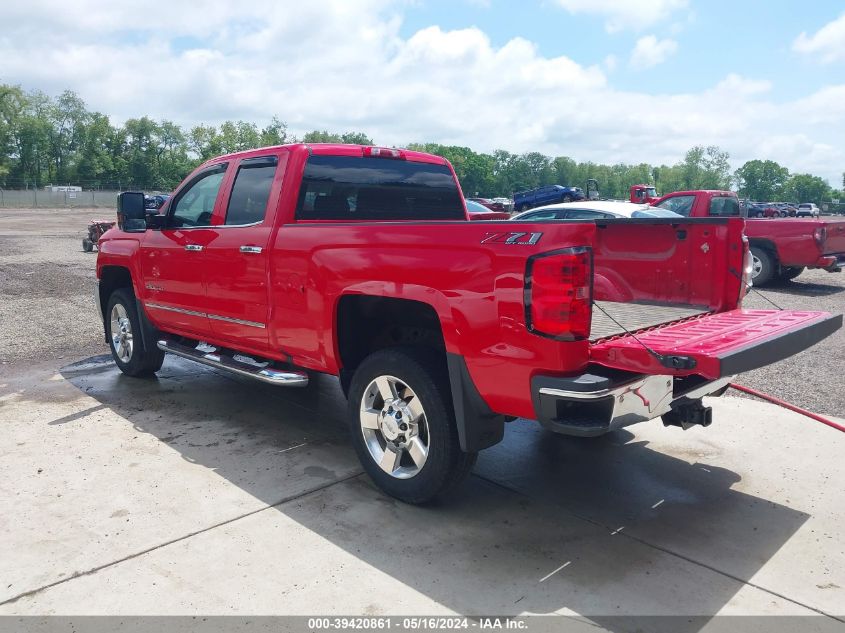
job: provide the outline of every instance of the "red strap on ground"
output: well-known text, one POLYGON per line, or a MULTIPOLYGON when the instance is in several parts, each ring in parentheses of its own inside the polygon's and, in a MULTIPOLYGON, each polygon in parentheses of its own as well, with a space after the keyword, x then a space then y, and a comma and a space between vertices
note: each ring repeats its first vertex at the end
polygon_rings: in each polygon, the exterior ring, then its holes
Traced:
POLYGON ((775 397, 745 386, 731 383, 730 387, 743 392, 775 404, 815 420, 842 432, 845 432, 845 426, 802 408, 775 397))

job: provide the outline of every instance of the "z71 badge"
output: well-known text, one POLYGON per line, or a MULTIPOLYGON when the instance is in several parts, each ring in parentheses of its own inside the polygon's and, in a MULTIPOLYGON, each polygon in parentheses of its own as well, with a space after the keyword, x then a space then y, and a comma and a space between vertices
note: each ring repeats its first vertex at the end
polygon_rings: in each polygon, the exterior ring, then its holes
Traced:
POLYGON ((533 245, 538 243, 543 234, 542 232, 508 232, 506 233, 487 233, 480 243, 502 243, 512 245, 533 245))

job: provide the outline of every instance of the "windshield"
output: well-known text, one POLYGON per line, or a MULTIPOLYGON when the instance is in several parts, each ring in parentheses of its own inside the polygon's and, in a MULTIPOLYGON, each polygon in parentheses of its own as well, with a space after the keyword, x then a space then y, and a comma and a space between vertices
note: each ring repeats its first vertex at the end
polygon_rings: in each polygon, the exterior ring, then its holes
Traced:
POLYGON ((344 220, 462 220, 466 218, 458 187, 448 165, 372 157, 320 155, 312 155, 306 163, 296 210, 297 220, 344 220))

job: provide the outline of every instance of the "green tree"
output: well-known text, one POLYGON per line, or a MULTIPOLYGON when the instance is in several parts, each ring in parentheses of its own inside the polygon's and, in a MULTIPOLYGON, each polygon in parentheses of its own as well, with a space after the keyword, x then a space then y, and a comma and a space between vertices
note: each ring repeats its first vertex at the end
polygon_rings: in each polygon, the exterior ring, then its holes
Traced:
POLYGON ((262 146, 274 146, 283 144, 288 142, 287 133, 287 125, 276 116, 273 116, 270 123, 266 127, 261 130, 261 137, 260 141, 262 146))
POLYGON ((717 146, 695 146, 686 153, 684 160, 679 164, 682 180, 682 188, 690 190, 699 189, 718 189, 725 190, 730 187, 730 175, 729 154, 723 151, 717 146))
POLYGON ((830 199, 831 189, 826 181, 820 177, 807 174, 794 174, 787 182, 784 188, 784 197, 791 201, 796 201, 800 203, 811 202, 820 205, 825 201, 830 199))
POLYGON ((159 135, 159 126, 149 117, 145 116, 138 119, 128 119, 124 125, 127 137, 127 159, 128 175, 131 185, 137 187, 154 187, 158 179, 157 164, 156 165, 157 148, 156 141, 159 135))
POLYGON ((71 173, 71 167, 75 152, 81 144, 84 134, 84 128, 90 116, 82 99, 72 91, 66 89, 55 102, 49 103, 47 110, 50 126, 49 134, 50 140, 51 167, 49 171, 49 178, 58 183, 66 183, 71 173))
POLYGON ((341 136, 336 133, 331 133, 325 130, 313 130, 305 134, 302 139, 302 142, 307 143, 341 143, 341 136))
POLYGON ((193 152, 202 162, 223 153, 221 140, 217 133, 216 126, 196 125, 190 131, 187 138, 189 150, 193 152))
POLYGON ((109 142, 114 131, 107 116, 96 112, 89 116, 88 123, 84 126, 80 135, 79 148, 75 169, 75 182, 84 186, 95 187, 105 184, 104 178, 108 178, 114 170, 113 155, 110 149, 109 142))
POLYGON ((341 142, 346 143, 370 146, 374 145, 373 140, 367 135, 362 132, 348 132, 341 135, 341 142))
POLYGON ((12 168, 12 157, 15 152, 16 140, 26 104, 26 100, 23 92, 19 86, 0 84, 0 183, 5 185, 12 168))
POLYGON ((257 148, 261 146, 261 138, 257 126, 253 123, 244 122, 239 120, 235 122, 231 121, 226 121, 221 125, 219 134, 220 144, 223 153, 225 154, 257 148))
POLYGON ((735 177, 740 195, 752 200, 763 201, 774 201, 783 197, 784 187, 789 179, 789 172, 786 168, 771 160, 750 160, 735 171, 735 177))

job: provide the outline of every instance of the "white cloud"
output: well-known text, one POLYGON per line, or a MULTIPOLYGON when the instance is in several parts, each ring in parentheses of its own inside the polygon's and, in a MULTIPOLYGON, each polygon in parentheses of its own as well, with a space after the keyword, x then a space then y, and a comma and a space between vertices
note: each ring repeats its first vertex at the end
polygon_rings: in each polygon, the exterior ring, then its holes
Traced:
POLYGON ((608 72, 614 72, 618 65, 618 60, 616 56, 612 54, 610 54, 605 57, 604 62, 604 66, 608 72))
POLYGON ((605 74, 613 62, 584 67, 566 56, 546 57, 528 39, 516 38, 496 47, 479 28, 446 31, 434 25, 403 37, 396 5, 386 0, 363 0, 352 5, 343 0, 291 4, 257 0, 231 9, 229 1, 212 4, 200 15, 178 3, 155 0, 134 5, 136 12, 127 15, 110 4, 99 5, 91 0, 51 5, 32 0, 25 11, 9 6, 0 43, 1 81, 56 94, 67 87, 77 91, 91 108, 112 115, 114 123, 143 114, 173 120, 185 126, 240 118, 265 125, 275 113, 298 135, 310 130, 363 131, 384 145, 429 141, 470 146, 476 150, 540 151, 550 155, 567 155, 581 161, 675 163, 692 144, 717 144, 731 153, 736 165, 753 158, 772 158, 794 171, 810 171, 839 183, 845 148, 828 140, 845 137, 845 81, 792 101, 778 102, 770 98, 771 83, 732 74, 716 84, 693 92, 655 94, 615 89, 605 74), (164 35, 156 31, 132 32, 139 15, 158 15, 175 29, 164 35))
POLYGON ((809 36, 803 31, 793 43, 793 50, 805 54, 817 55, 825 63, 830 63, 838 61, 845 61, 845 12, 840 17, 825 25, 814 34, 809 36))
POLYGON ((652 35, 648 35, 637 40, 630 58, 630 66, 636 69, 645 69, 653 67, 662 63, 677 51, 678 44, 675 40, 669 39, 658 40, 656 36, 652 35))
POLYGON ((624 30, 643 30, 667 18, 676 11, 687 7, 687 0, 554 0, 558 5, 573 14, 587 14, 603 16, 606 18, 605 26, 609 33, 624 30))

